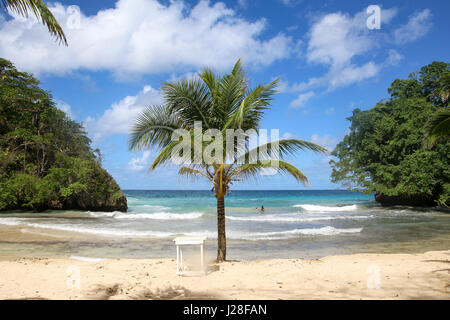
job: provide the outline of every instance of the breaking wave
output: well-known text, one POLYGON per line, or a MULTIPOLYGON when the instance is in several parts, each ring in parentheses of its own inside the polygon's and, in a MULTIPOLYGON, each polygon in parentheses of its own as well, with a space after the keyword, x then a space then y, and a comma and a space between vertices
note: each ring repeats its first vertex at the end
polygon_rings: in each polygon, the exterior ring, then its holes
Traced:
POLYGON ((292 207, 301 208, 306 211, 315 212, 333 212, 352 211, 357 210, 357 204, 345 206, 325 206, 306 204, 301 204, 299 205, 295 205, 292 207))
POLYGON ((360 215, 332 216, 310 217, 289 216, 287 215, 284 216, 280 215, 268 215, 250 216, 244 217, 246 216, 233 216, 227 215, 226 218, 230 220, 241 221, 267 222, 308 222, 319 221, 336 220, 359 219, 364 219, 373 218, 373 216, 371 215, 364 216, 360 215))
MULTIPOLYGON (((72 232, 105 236, 145 237, 160 238, 169 238, 182 235, 187 236, 205 236, 209 238, 217 238, 217 233, 213 231, 174 232, 166 231, 141 231, 128 229, 100 228, 95 228, 76 225, 41 223, 29 222, 33 219, 23 218, 1 218, 0 224, 9 225, 17 225, 38 228, 72 232)), ((228 238, 232 239, 247 240, 273 240, 295 238, 301 235, 316 235, 327 236, 345 234, 360 233, 364 228, 345 228, 343 229, 326 226, 321 228, 314 228, 296 229, 284 231, 266 232, 240 232, 232 231, 228 233, 228 238)))
POLYGON ((178 213, 160 212, 153 213, 145 213, 125 214, 114 216, 114 218, 119 219, 144 219, 165 220, 186 220, 197 219, 203 216, 203 213, 199 212, 178 213))

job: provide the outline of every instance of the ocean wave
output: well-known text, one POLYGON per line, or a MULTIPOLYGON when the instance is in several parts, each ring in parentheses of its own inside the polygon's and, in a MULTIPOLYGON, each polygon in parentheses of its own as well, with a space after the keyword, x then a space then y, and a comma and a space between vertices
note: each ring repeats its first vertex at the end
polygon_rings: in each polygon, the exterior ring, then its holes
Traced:
POLYGON ((295 205, 292 207, 301 208, 307 211, 314 212, 333 212, 352 211, 357 210, 357 206, 356 204, 352 205, 342 206, 325 206, 306 204, 302 204, 298 205, 295 205))
POLYGON ((123 213, 118 211, 108 212, 93 212, 89 211, 87 212, 90 216, 95 217, 115 217, 123 214, 123 213))
POLYGON ((161 210, 166 210, 170 209, 170 207, 158 205, 152 205, 146 204, 144 205, 137 205, 134 207, 142 207, 154 209, 161 210))
POLYGON ((200 212, 179 213, 161 212, 157 212, 153 213, 141 213, 127 214, 123 214, 113 217, 119 219, 144 219, 165 220, 188 220, 200 218, 204 214, 200 212))
MULTIPOLYGON (((29 222, 30 219, 20 218, 1 218, 0 224, 13 225, 20 225, 37 228, 71 232, 104 236, 140 237, 163 238, 172 238, 178 236, 205 236, 211 239, 217 238, 217 233, 213 231, 169 232, 171 231, 142 231, 126 229, 100 228, 93 228, 76 225, 40 223, 29 222)), ((320 236, 327 236, 345 234, 360 233, 364 228, 349 228, 343 229, 326 226, 321 228, 314 228, 296 229, 283 231, 265 232, 256 232, 230 231, 227 236, 229 239, 257 241, 260 240, 276 240, 296 238, 301 235, 320 236)))
POLYGON ((164 238, 169 237, 175 234, 171 232, 151 231, 144 231, 130 230, 107 228, 93 228, 85 227, 77 225, 40 223, 28 222, 32 219, 22 218, 0 218, 0 224, 10 225, 19 226, 17 225, 37 228, 48 229, 60 231, 65 231, 79 233, 99 235, 110 236, 144 237, 153 237, 164 238))
POLYGON ((364 219, 373 218, 373 215, 363 216, 359 215, 333 216, 311 217, 286 216, 278 215, 267 215, 251 216, 243 217, 233 216, 227 215, 226 218, 230 220, 241 221, 267 222, 310 222, 317 221, 336 220, 359 219, 364 219))
MULTIPOLYGON (((283 231, 267 232, 255 232, 233 231, 232 230, 227 232, 227 239, 256 241, 265 240, 277 240, 297 238, 302 235, 319 236, 328 236, 344 234, 360 233, 364 228, 335 228, 330 226, 326 226, 321 228, 314 228, 296 229, 283 231)), ((217 232, 213 231, 199 231, 197 232, 183 232, 182 236, 191 236, 196 237, 201 236, 205 236, 210 239, 217 239, 217 232)), ((175 234, 171 235, 175 237, 175 234)))
POLYGON ((24 219, 18 218, 8 217, 6 218, 1 218, 0 220, 0 224, 11 226, 17 226, 22 224, 22 222, 20 222, 24 219))
POLYGON ((271 232, 261 233, 251 233, 246 237, 242 239, 251 240, 277 240, 293 238, 298 237, 298 235, 320 235, 327 236, 343 234, 360 233, 364 228, 345 228, 347 229, 335 228, 330 226, 326 226, 321 228, 314 228, 296 229, 284 231, 271 232))

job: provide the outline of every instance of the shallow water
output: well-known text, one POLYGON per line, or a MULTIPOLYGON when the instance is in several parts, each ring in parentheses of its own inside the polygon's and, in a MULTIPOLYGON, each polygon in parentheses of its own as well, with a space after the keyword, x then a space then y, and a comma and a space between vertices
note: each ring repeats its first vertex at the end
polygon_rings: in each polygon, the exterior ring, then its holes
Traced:
MULTIPOLYGON (((450 248, 450 214, 431 209, 416 209, 405 207, 382 208, 373 201, 373 196, 344 191, 234 191, 226 198, 226 211, 228 259, 315 258, 327 255, 363 252, 389 253, 394 252, 422 252, 432 250, 445 250, 450 248), (263 215, 257 210, 262 204, 265 208, 263 215)), ((210 191, 125 191, 129 207, 129 213, 108 212, 53 211, 39 214, 28 212, 8 212, 0 215, 0 256, 15 256, 67 257, 74 256, 110 258, 126 257, 131 258, 174 257, 175 251, 172 239, 179 235, 204 235, 208 237, 208 254, 212 259, 215 255, 216 227, 216 202, 210 191)))

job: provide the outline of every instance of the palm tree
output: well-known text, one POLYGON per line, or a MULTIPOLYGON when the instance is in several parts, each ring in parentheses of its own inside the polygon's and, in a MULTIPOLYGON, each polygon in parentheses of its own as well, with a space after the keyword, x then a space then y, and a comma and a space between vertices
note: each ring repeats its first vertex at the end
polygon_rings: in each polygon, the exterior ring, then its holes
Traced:
POLYGON ((49 32, 65 45, 67 46, 67 40, 65 35, 61 27, 56 19, 48 8, 42 0, 2 0, 3 5, 6 10, 10 11, 15 12, 27 18, 31 11, 36 17, 39 20, 48 28, 49 32))
POLYGON ((446 71, 437 81, 436 87, 433 93, 434 100, 440 102, 444 105, 444 108, 438 111, 431 116, 427 123, 425 127, 425 141, 428 146, 433 146, 437 141, 445 139, 450 137, 450 110, 448 107, 448 101, 450 94, 450 71, 446 71))
POLYGON ((235 145, 227 151, 225 145, 216 155, 223 157, 208 162, 204 159, 195 163, 195 139, 199 129, 193 123, 199 120, 202 125, 201 134, 215 127, 220 134, 209 141, 201 141, 201 153, 215 143, 220 144, 227 140, 226 129, 241 129, 245 131, 258 128, 264 112, 268 108, 273 97, 278 79, 266 85, 260 85, 250 91, 240 60, 238 60, 231 73, 221 76, 216 75, 209 69, 204 69, 196 78, 189 80, 185 79, 163 84, 162 89, 164 100, 164 105, 147 107, 137 118, 132 128, 129 144, 131 150, 140 150, 154 148, 161 150, 149 170, 154 170, 159 166, 171 163, 174 159, 174 150, 180 147, 181 139, 172 140, 172 133, 178 129, 184 129, 192 146, 186 154, 178 155, 184 160, 179 172, 181 176, 207 179, 211 184, 217 203, 218 250, 217 255, 217 262, 226 261, 225 206, 225 197, 233 183, 251 178, 257 178, 261 172, 270 169, 293 176, 298 182, 307 183, 307 177, 293 165, 283 160, 285 156, 304 149, 325 153, 326 149, 310 142, 294 139, 284 139, 265 143, 255 147, 250 147, 250 136, 245 134, 245 143, 235 145), (279 156, 272 152, 275 145, 279 145, 279 156), (259 153, 258 160, 253 156, 259 153))

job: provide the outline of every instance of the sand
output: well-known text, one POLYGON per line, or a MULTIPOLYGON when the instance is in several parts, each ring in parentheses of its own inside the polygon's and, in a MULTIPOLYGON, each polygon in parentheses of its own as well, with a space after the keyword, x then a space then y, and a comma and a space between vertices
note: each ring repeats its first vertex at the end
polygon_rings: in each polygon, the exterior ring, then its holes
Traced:
POLYGON ((176 265, 175 259, 119 259, 86 261, 76 257, 68 259, 24 258, 11 258, 0 262, 0 299, 450 299, 450 251, 433 251, 420 254, 358 254, 326 257, 317 260, 285 259, 250 261, 233 261, 217 264, 210 262, 206 276, 179 276, 175 275, 176 265))

